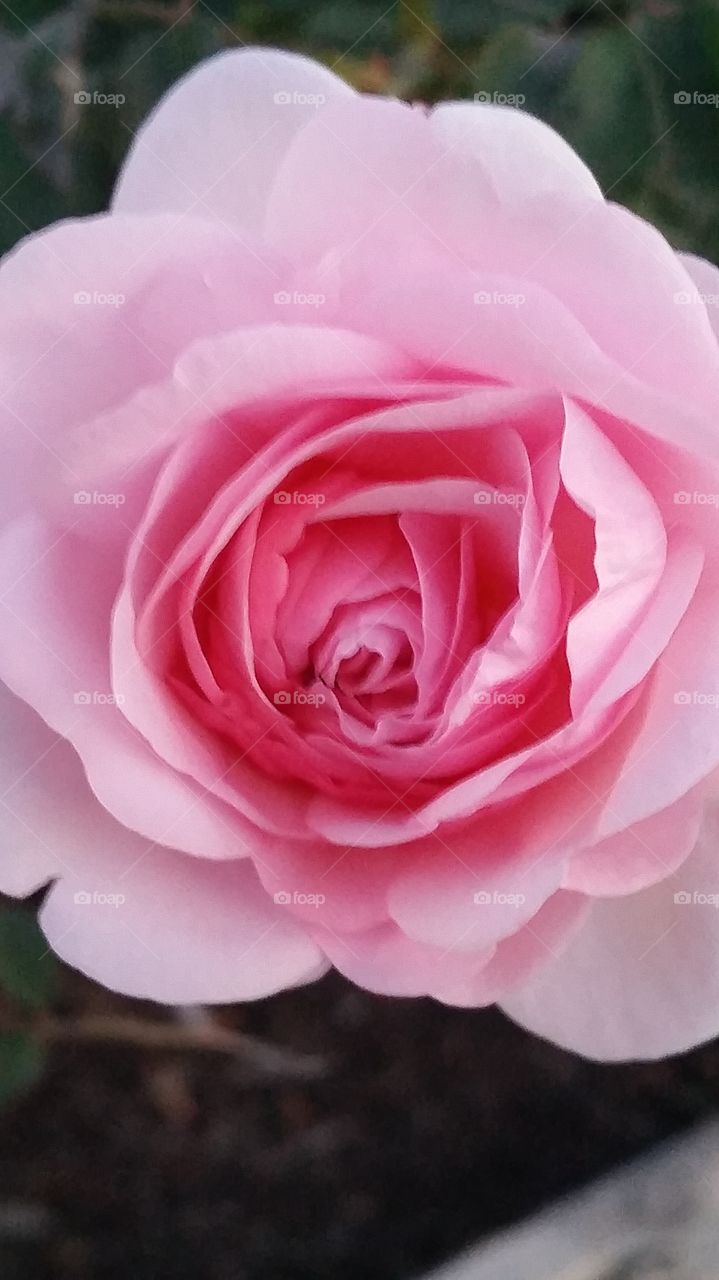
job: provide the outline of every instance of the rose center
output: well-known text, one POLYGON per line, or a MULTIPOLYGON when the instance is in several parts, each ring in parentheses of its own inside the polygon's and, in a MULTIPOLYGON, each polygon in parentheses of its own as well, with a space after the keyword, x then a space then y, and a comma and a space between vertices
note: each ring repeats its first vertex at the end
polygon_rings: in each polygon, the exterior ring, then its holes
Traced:
POLYGON ((375 602, 368 617, 365 609, 344 605, 336 609, 327 628, 311 648, 310 680, 318 680, 333 691, 341 708, 347 713, 369 725, 385 714, 411 714, 417 700, 417 687, 414 673, 419 627, 418 607, 415 593, 406 593, 403 598, 391 597, 375 602))

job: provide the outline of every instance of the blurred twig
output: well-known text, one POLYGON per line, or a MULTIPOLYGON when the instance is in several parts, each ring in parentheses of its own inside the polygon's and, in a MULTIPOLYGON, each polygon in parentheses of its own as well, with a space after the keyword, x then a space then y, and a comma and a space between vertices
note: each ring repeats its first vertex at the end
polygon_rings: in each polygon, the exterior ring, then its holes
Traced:
POLYGON ((257 1037, 222 1026, 211 1019, 181 1023, 157 1022, 131 1016, 88 1015, 71 1019, 61 1019, 51 1015, 43 1015, 36 1020, 19 1028, 47 1046, 63 1043, 115 1044, 143 1050, 217 1053, 236 1058, 263 1078, 272 1079, 312 1080, 327 1075, 328 1062, 319 1056, 300 1054, 288 1049, 275 1046, 257 1037))

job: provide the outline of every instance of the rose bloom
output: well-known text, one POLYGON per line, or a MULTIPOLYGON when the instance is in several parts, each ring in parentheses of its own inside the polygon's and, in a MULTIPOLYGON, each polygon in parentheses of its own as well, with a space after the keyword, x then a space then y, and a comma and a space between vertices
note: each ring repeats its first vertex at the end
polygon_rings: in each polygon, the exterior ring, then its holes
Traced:
POLYGON ((713 795, 719 756, 719 351, 716 328, 719 273, 705 262, 677 254, 647 222, 606 201, 583 163, 552 130, 520 110, 474 102, 425 109, 359 95, 321 66, 290 53, 233 50, 202 65, 170 93, 136 136, 108 215, 64 222, 24 241, 2 265, 0 323, 4 495, 0 558, 3 743, 0 890, 22 897, 51 882, 40 916, 49 944, 69 963, 117 991, 174 1003, 248 1000, 315 979, 331 965, 368 990, 471 1007, 498 1001, 521 1025, 595 1058, 651 1057, 681 1050, 719 1032, 719 875, 713 795))

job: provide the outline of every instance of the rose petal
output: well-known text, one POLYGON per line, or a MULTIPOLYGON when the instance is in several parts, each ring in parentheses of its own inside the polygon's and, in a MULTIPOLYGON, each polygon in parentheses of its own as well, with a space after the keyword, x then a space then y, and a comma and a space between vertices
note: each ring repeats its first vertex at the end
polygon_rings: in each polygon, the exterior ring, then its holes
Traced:
POLYGON ((716 1035, 719 1030, 719 867, 716 855, 719 825, 715 812, 708 814, 694 852, 677 873, 654 887, 626 897, 595 901, 589 919, 564 952, 521 989, 502 1002, 506 1012, 527 1029, 586 1056, 611 1061, 654 1058, 684 1051, 716 1035))
POLYGON ((328 967, 319 949, 302 927, 267 896, 250 863, 209 863, 159 848, 135 862, 104 859, 93 873, 65 877, 50 890, 39 918, 49 944, 62 959, 111 989, 133 997, 173 1003, 215 1003, 261 998, 283 988, 315 980, 328 967))
MULTIPOLYGON (((59 475, 66 485, 69 518, 87 515, 72 505, 73 493, 88 488, 82 473, 82 443, 98 445, 86 424, 150 384, 163 380, 179 353, 192 341, 250 322, 276 321, 275 291, 279 287, 270 255, 262 259, 237 243, 236 237, 211 223, 165 215, 142 218, 116 215, 62 222, 22 241, 3 261, 0 270, 0 377, 3 387, 0 422, 5 460, 3 510, 11 513, 59 475)), ((140 441, 140 456, 153 442, 146 436, 140 441)), ((137 437, 137 409, 133 420, 137 437)))
POLYGON ((82 759, 93 791, 116 818, 148 839, 206 857, 239 857, 247 853, 246 831, 240 831, 234 813, 196 784, 169 769, 131 729, 116 702, 109 669, 109 629, 115 589, 106 557, 104 575, 98 574, 96 557, 89 544, 30 517, 10 525, 0 536, 0 678, 42 716, 51 729, 70 740, 82 759))
POLYGON ((527 112, 508 106, 479 101, 471 102, 453 102, 440 104, 431 114, 430 123, 443 148, 449 149, 457 159, 474 166, 479 195, 489 191, 498 202, 511 208, 541 196, 556 195, 567 201, 602 200, 601 190, 591 172, 568 143, 552 128, 527 112))
POLYGON ((231 50, 204 62, 174 86, 136 134, 115 190, 114 209, 120 212, 170 211, 175 213, 194 212, 233 227, 239 239, 247 230, 256 235, 261 229, 268 196, 281 161, 295 135, 304 128, 326 102, 351 98, 354 92, 344 82, 316 62, 296 54, 265 48, 231 50))
POLYGON ((705 787, 698 787, 669 807, 590 847, 581 850, 572 856, 563 879, 563 887, 594 896, 604 897, 631 894, 655 884, 678 870, 695 846, 703 818, 705 787))

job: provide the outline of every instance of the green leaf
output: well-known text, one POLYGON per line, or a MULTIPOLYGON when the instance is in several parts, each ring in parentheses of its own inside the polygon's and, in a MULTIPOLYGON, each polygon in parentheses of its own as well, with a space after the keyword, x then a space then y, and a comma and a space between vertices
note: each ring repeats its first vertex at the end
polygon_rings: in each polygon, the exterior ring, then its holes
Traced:
POLYGON ((3 1105, 34 1086, 40 1078, 44 1069, 45 1057, 43 1050, 28 1036, 22 1033, 0 1033, 0 1105, 3 1105))
POLYGON ((0 908, 0 987, 16 1001, 31 1008, 38 1009, 46 1005, 53 991, 56 973, 56 962, 48 952, 47 944, 33 915, 21 908, 8 906, 0 908))

